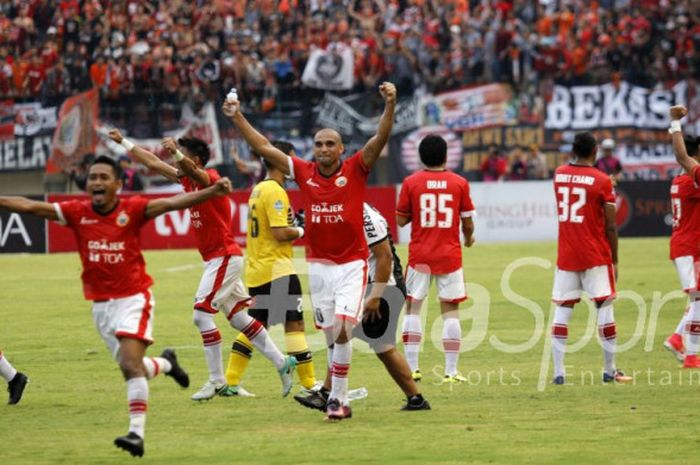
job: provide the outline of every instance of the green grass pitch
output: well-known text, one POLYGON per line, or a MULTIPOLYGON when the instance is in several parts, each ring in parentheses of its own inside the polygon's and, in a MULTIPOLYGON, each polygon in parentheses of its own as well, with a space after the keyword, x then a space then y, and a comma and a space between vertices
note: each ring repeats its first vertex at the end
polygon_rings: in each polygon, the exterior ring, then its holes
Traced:
MULTIPOLYGON (((620 344, 628 346, 618 357, 618 367, 635 376, 634 385, 601 385, 602 354, 585 304, 578 305, 570 327, 570 346, 581 346, 567 356, 570 386, 552 386, 550 357, 547 342, 552 275, 556 249, 555 243, 477 245, 463 254, 471 300, 462 306, 464 346, 468 346, 458 365, 470 382, 452 387, 438 385, 443 359, 440 349, 441 322, 433 295, 425 316, 427 327, 420 368, 426 375, 420 387, 434 408, 429 412, 399 412, 404 398, 374 355, 356 348, 350 373, 350 387, 366 386, 369 397, 353 402, 353 419, 328 425, 321 414, 301 407, 291 398, 281 399, 276 371, 256 353, 243 383, 257 398, 218 398, 198 404, 188 398, 207 378, 200 338, 191 321, 191 302, 202 269, 196 251, 147 252, 148 271, 156 280, 156 343, 148 352, 155 355, 168 346, 175 347, 193 382, 189 390, 180 390, 169 377, 152 380, 146 435, 146 455, 139 464, 241 463, 284 464, 372 463, 473 464, 621 463, 626 464, 699 463, 695 404, 700 386, 700 373, 680 370, 678 362, 662 349, 663 339, 672 331, 686 304, 679 294, 660 306, 662 296, 678 289, 676 274, 667 256, 667 239, 622 239, 619 288, 623 297, 615 306, 620 344)), ((123 464, 132 458, 112 445, 113 438, 126 432, 128 422, 124 382, 94 328, 89 303, 82 300, 77 253, 45 256, 0 255, 0 346, 14 365, 32 378, 21 404, 14 406, 0 405, 0 464, 123 464)), ((307 333, 314 352, 317 375, 323 375, 326 357, 322 337, 312 328, 310 311, 306 313, 307 333)), ((228 347, 235 335, 222 317, 216 317, 228 347)), ((274 328, 273 337, 281 343, 281 328, 274 328)))

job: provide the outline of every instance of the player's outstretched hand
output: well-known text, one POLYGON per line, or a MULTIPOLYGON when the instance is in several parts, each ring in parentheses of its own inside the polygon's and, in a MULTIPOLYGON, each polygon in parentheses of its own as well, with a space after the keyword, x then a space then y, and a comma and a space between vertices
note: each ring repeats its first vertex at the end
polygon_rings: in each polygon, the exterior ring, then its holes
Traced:
POLYGON ((676 105, 669 108, 669 113, 671 120, 679 120, 686 116, 688 113, 688 111, 686 107, 682 105, 676 105))
POLYGON ((226 195, 232 193, 233 189, 230 179, 226 177, 223 177, 216 181, 215 187, 217 191, 217 195, 221 196, 226 195))
POLYGON ((364 309, 364 313, 363 320, 369 321, 370 323, 375 321, 381 319, 381 315, 379 307, 380 305, 380 298, 372 298, 365 301, 364 309))
POLYGON ((297 227, 305 228, 305 213, 303 209, 301 209, 296 212, 295 211, 294 217, 293 224, 296 228, 297 227))
POLYGON ((396 99, 397 93, 396 88, 393 83, 387 82, 383 82, 379 88, 380 93, 386 104, 392 104, 396 103, 396 99))
POLYGON ((225 115, 230 118, 233 118, 238 111, 240 111, 240 100, 225 100, 225 101, 222 107, 222 110, 225 115))
POLYGON ((469 236, 471 237, 465 238, 465 243, 463 244, 467 247, 471 247, 475 243, 475 239, 474 236, 469 236))
POLYGON ((174 139, 170 137, 168 137, 163 139, 161 143, 162 147, 166 149, 171 155, 176 153, 175 152, 179 149, 177 149, 177 145, 174 139))
POLYGON ((108 137, 115 142, 119 144, 123 141, 123 137, 118 129, 110 129, 108 133, 108 137))

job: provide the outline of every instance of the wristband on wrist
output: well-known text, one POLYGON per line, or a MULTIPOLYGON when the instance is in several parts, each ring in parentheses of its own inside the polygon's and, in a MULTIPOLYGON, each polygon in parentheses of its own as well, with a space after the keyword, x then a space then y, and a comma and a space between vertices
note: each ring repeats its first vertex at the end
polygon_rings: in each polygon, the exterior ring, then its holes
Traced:
POLYGON ((120 144, 121 145, 129 152, 135 147, 135 144, 125 138, 123 138, 120 144))
POLYGON ((678 132, 682 132, 682 128, 680 120, 674 120, 670 122, 670 127, 667 131, 671 134, 678 132))
POLYGON ((182 154, 182 152, 178 150, 176 150, 173 155, 173 159, 174 158, 177 163, 185 158, 184 154, 182 154))
POLYGON ((300 227, 296 227, 295 229, 296 229, 299 235, 297 239, 303 238, 305 233, 304 228, 300 227))

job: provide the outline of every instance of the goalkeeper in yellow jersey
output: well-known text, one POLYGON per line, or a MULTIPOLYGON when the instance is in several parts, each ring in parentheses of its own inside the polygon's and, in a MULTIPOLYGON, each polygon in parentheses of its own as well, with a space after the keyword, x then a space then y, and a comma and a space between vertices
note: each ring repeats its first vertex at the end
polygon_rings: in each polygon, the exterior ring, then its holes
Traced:
MULTIPOLYGON (((251 316, 266 326, 284 322, 286 346, 288 353, 297 359, 297 371, 302 386, 307 389, 312 388, 316 382, 311 354, 304 333, 301 285, 292 261, 292 241, 304 236, 303 216, 296 214, 296 220, 290 206, 288 196, 283 186, 286 177, 282 172, 264 161, 268 171, 267 178, 255 185, 248 202, 247 258, 245 268, 245 282, 254 301, 248 312, 251 316)), ((235 396, 253 396, 240 385, 240 381, 252 355, 253 346, 242 332, 234 341, 226 372, 228 390, 220 395, 235 396)), ((273 146, 290 156, 294 156, 294 147, 288 142, 274 141, 273 146)))

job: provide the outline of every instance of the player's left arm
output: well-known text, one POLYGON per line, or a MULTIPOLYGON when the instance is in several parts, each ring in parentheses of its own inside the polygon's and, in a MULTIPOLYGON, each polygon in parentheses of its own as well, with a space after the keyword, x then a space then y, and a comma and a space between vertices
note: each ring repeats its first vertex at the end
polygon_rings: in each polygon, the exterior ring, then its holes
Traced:
POLYGON ((401 187, 399 198, 396 209, 396 217, 397 223, 399 227, 403 227, 411 222, 411 202, 409 189, 408 184, 404 182, 401 187))
POLYGON ((461 217, 461 224, 462 232, 464 235, 465 240, 464 244, 466 247, 470 247, 474 244, 475 240, 474 235, 474 224, 472 216, 461 217))
POLYGON ((0 208, 15 213, 26 213, 35 215, 53 221, 58 221, 59 217, 53 204, 45 202, 28 199, 24 197, 10 196, 0 196, 0 208))
POLYGON ((190 158, 186 157, 180 152, 174 139, 169 137, 162 140, 162 145, 173 157, 178 165, 180 172, 189 177, 194 182, 201 186, 207 187, 212 184, 209 174, 203 169, 198 167, 190 158))
POLYGON ((475 208, 471 199, 470 192, 470 185, 465 181, 465 184, 462 190, 461 207, 460 215, 462 232, 465 239, 464 245, 467 247, 471 247, 475 242, 474 233, 474 225, 473 218, 475 215, 475 208))
POLYGON ((393 83, 385 82, 378 87, 385 102, 385 107, 379 122, 376 134, 367 142, 362 150, 362 157, 364 165, 369 169, 373 166, 387 142, 390 136, 393 125, 396 102, 396 89, 393 83))
POLYGON ((612 262, 615 268, 616 275, 617 275, 618 253, 618 237, 616 219, 616 207, 614 203, 607 202, 604 206, 605 212, 605 230, 607 239, 610 245, 612 257, 612 262))
POLYGON ((375 278, 372 284, 371 292, 365 300, 365 318, 373 321, 381 317, 379 311, 380 300, 386 288, 392 272, 393 256, 388 237, 370 246, 370 249, 376 260, 375 278))
POLYGON ((150 219, 169 211, 185 209, 206 201, 216 196, 229 195, 232 191, 232 186, 230 180, 225 177, 220 179, 215 183, 203 189, 196 191, 171 197, 151 200, 147 203, 145 214, 146 218, 150 219))
POLYGON ((670 106, 669 113, 671 120, 671 127, 668 132, 671 132, 673 149, 676 160, 687 173, 692 177, 694 171, 700 164, 688 155, 684 143, 680 120, 687 115, 688 111, 686 107, 682 105, 670 106))

